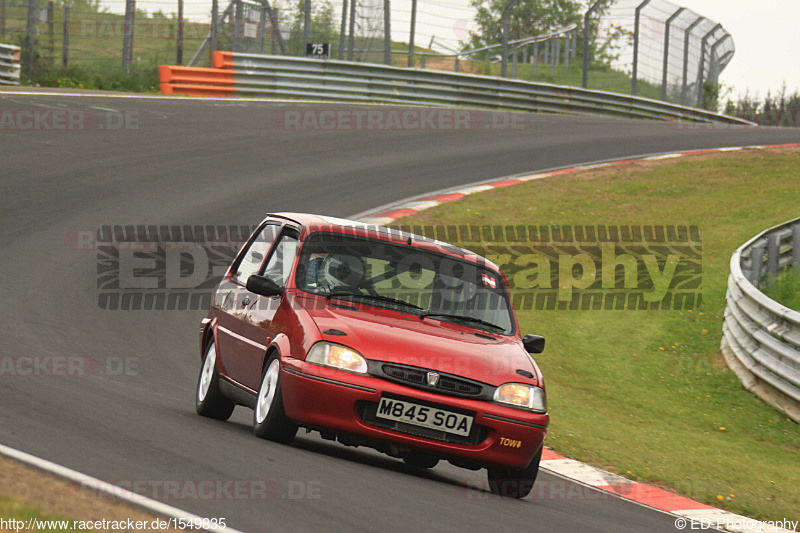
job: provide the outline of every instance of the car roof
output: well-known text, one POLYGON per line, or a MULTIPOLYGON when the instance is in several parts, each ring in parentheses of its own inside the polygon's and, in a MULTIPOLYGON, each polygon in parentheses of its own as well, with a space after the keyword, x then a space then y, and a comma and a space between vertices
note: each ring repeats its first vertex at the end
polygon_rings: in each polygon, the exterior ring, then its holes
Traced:
POLYGON ((329 216, 306 213, 284 212, 266 214, 266 218, 283 218, 300 224, 303 228, 302 232, 304 236, 314 231, 327 231, 380 239, 400 243, 406 242, 411 239, 415 247, 442 253, 481 264, 499 272, 500 268, 494 263, 470 250, 442 241, 398 229, 329 216))

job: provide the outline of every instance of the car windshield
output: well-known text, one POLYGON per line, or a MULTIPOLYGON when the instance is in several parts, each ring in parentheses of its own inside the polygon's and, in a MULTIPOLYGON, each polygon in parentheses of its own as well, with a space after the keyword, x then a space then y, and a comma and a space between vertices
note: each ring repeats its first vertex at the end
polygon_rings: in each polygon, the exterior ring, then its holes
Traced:
POLYGON ((296 271, 295 285, 301 290, 331 298, 340 298, 415 314, 424 319, 442 320, 493 333, 511 334, 514 330, 514 323, 508 302, 508 295, 502 280, 495 272, 475 263, 408 245, 363 237, 323 232, 317 232, 307 238, 302 248, 296 271))

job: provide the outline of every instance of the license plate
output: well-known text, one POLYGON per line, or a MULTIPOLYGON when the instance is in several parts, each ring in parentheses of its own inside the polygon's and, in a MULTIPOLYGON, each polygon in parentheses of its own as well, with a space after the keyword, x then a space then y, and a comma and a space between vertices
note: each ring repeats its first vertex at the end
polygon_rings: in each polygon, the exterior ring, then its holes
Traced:
POLYGON ((413 425, 430 428, 463 436, 469 436, 474 417, 466 415, 432 407, 412 403, 395 399, 382 397, 379 403, 376 416, 380 418, 402 422, 413 425))

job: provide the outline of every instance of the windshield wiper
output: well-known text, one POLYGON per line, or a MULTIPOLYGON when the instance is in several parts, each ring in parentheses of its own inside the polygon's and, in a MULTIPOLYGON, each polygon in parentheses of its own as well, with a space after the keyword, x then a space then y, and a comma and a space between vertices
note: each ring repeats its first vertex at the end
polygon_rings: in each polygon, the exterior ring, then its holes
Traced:
POLYGON ((411 308, 421 310, 422 308, 414 304, 402 300, 380 295, 364 294, 341 291, 330 292, 326 297, 329 301, 332 298, 360 298, 400 305, 411 308))
POLYGON ((433 317, 446 318, 465 321, 481 325, 487 327, 495 329, 501 332, 505 331, 504 327, 492 323, 481 319, 469 316, 452 314, 433 312, 423 313, 419 315, 420 319, 423 319, 427 317, 433 317))

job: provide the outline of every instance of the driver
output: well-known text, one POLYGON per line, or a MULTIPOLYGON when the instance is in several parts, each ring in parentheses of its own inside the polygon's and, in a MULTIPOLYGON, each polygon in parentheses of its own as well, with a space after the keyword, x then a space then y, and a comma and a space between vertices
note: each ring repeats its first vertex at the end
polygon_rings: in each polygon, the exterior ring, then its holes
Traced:
POLYGON ((353 255, 332 253, 323 258, 318 268, 317 277, 317 281, 320 286, 325 288, 330 292, 337 291, 360 292, 360 286, 365 279, 366 269, 364 259, 353 255))

